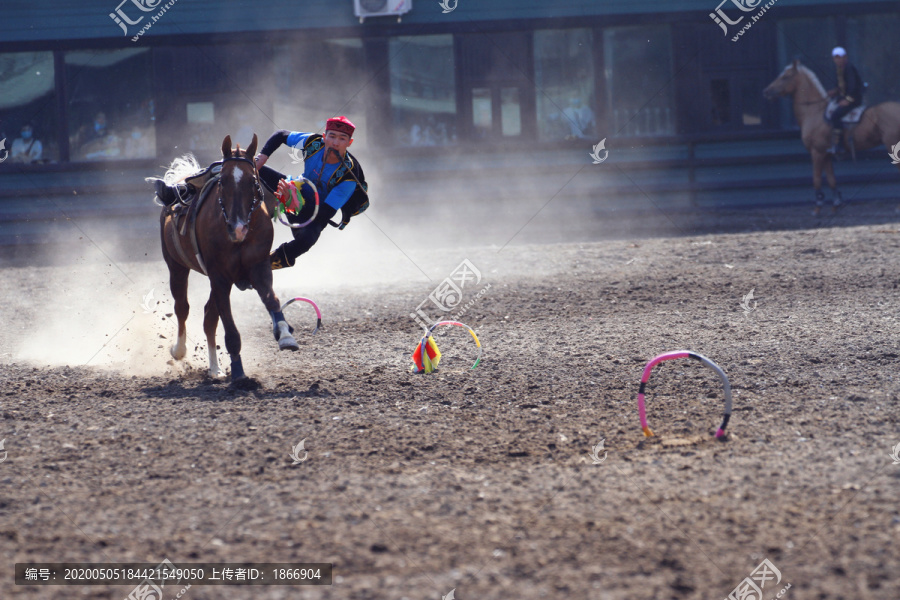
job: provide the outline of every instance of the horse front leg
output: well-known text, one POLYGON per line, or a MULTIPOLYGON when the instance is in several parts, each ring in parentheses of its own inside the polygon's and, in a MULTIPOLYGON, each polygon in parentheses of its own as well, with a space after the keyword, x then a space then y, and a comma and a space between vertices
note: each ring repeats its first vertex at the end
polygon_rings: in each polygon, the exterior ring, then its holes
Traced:
POLYGON ((281 310, 281 304, 272 287, 272 272, 269 260, 251 269, 250 275, 253 286, 257 291, 263 303, 269 312, 273 323, 273 334, 279 345, 279 350, 289 350, 294 351, 299 350, 299 345, 292 335, 293 329, 287 322, 281 310))
POLYGON ((218 362, 216 341, 215 341, 218 322, 220 317, 212 289, 210 295, 204 309, 204 330, 207 339, 209 360, 209 376, 213 378, 219 378, 224 376, 224 372, 221 371, 218 362))
POLYGON ((811 152, 813 167, 813 181, 816 203, 813 214, 818 216, 824 203, 824 193, 821 188, 821 182, 822 178, 823 166, 826 160, 826 153, 814 150, 811 152))
POLYGON ((230 295, 232 284, 223 280, 219 277, 215 278, 210 278, 212 290, 211 295, 214 301, 225 331, 225 344, 231 360, 231 381, 235 382, 246 378, 242 365, 240 354, 241 348, 241 338, 234 322, 230 304, 230 295))

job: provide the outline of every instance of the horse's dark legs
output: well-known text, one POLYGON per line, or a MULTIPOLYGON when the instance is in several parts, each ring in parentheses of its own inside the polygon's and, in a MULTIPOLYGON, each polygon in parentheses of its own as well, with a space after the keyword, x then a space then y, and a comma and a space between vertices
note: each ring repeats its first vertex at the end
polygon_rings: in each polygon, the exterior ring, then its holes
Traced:
POLYGON ((299 350, 299 346, 292 336, 293 328, 287 323, 281 310, 281 304, 272 287, 272 270, 268 260, 253 267, 250 272, 251 281, 273 320, 273 334, 281 350, 289 349, 293 351, 299 350))
POLYGON ((178 327, 176 344, 170 348, 170 352, 174 359, 182 360, 186 354, 186 322, 189 312, 189 306, 187 294, 188 280, 190 269, 177 263, 167 255, 164 255, 170 272, 170 290, 174 299, 174 309, 177 319, 178 327))
POLYGON ((811 152, 813 167, 813 182, 815 193, 816 203, 813 215, 819 215, 824 202, 824 193, 821 188, 822 186, 822 178, 823 168, 826 165, 827 155, 817 150, 812 150, 811 152))
POLYGON ((220 377, 224 374, 219 367, 216 349, 217 349, 215 338, 219 317, 219 313, 213 293, 211 289, 210 297, 204 308, 204 329, 207 339, 209 359, 209 375, 215 378, 220 377))
POLYGON ((837 187, 835 174, 834 173, 834 162, 832 156, 827 156, 824 166, 825 175, 828 185, 831 189, 832 195, 832 210, 835 211, 842 201, 842 195, 837 187))
POLYGON ((240 355, 241 347, 241 338, 233 319, 230 303, 230 295, 232 284, 219 278, 211 279, 212 296, 214 300, 225 331, 225 344, 231 360, 231 378, 233 382, 246 377, 243 369, 240 355))

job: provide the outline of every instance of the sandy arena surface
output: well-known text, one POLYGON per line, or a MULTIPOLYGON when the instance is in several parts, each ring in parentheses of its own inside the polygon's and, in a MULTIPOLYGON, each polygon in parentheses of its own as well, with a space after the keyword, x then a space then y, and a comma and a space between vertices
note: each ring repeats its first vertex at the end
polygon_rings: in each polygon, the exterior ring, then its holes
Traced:
MULTIPOLYGON (((888 456, 900 440, 898 317, 900 223, 852 227, 561 244, 484 247, 414 256, 423 273, 408 264, 396 270, 362 256, 351 282, 304 274, 300 268, 276 273, 276 292, 312 296, 324 311, 325 329, 311 336, 314 319, 308 305, 288 308, 302 350, 279 354, 264 309, 252 292, 233 293, 251 390, 206 378, 206 348, 200 320, 208 283, 192 274, 188 364, 166 364, 174 330, 163 262, 74 261, 69 265, 4 268, 0 433, 8 456, 0 465, 0 598, 126 598, 132 586, 25 587, 12 584, 16 562, 328 562, 334 565, 333 586, 194 586, 182 596, 191 599, 440 599, 454 590, 455 599, 723 599, 766 558, 781 571, 781 582, 768 581, 762 598, 808 599, 900 599, 900 467, 888 456), (464 257, 478 267, 482 278, 465 289, 465 302, 490 285, 461 320, 475 327, 484 346, 484 363, 470 371, 475 343, 459 328, 437 337, 445 356, 438 373, 425 376, 408 372, 418 330, 411 313, 464 257), (713 373, 693 361, 670 361, 655 368, 647 393, 649 423, 658 437, 643 438, 635 399, 642 369, 652 356, 675 349, 693 349, 724 367, 734 388, 734 411, 725 442, 711 437, 723 414, 722 387, 713 373), (295 465, 290 452, 303 439, 309 459, 295 465), (594 465, 589 453, 603 440, 602 461, 594 465)), ((343 268, 340 256, 328 264, 333 274, 343 268)))

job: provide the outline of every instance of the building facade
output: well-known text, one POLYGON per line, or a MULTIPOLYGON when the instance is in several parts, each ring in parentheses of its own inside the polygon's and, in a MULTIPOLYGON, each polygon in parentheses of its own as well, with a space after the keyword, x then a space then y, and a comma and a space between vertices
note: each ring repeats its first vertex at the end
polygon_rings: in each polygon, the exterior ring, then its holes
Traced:
POLYGON ((355 18, 353 0, 275 0, 267 3, 160 0, 91 0, 77 4, 47 1, 38 8, 21 3, 0 8, 0 133, 8 150, 28 123, 43 152, 27 168, 41 170, 74 163, 105 161, 153 161, 187 149, 211 159, 226 133, 245 146, 254 131, 265 139, 275 129, 316 130, 333 114, 346 114, 358 124, 357 147, 406 155, 436 154, 477 144, 492 147, 553 147, 574 139, 635 138, 647 144, 706 135, 736 140, 791 130, 795 125, 787 102, 766 103, 760 91, 796 56, 817 73, 827 88, 834 84, 830 48, 843 44, 867 81, 869 103, 900 98, 900 42, 893 32, 900 30, 897 2, 723 1, 601 0, 458 0, 447 13, 436 0, 413 0, 412 10, 401 17, 355 18), (739 4, 755 6, 752 12, 735 8, 739 4))

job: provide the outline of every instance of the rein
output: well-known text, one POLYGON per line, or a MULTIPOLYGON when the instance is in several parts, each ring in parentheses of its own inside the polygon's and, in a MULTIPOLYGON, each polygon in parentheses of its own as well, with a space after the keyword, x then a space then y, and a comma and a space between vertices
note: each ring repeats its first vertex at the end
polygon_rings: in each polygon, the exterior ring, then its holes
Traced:
MULTIPOLYGON (((230 161, 239 161, 249 163, 252 167, 252 173, 254 181, 254 198, 248 213, 247 222, 248 231, 252 217, 253 212, 260 203, 263 197, 263 193, 261 188, 259 176, 256 167, 255 162, 245 157, 229 157, 223 159, 223 163, 230 161)), ((220 174, 218 184, 219 189, 218 202, 224 218, 227 224, 229 219, 222 199, 222 181, 220 174)))

